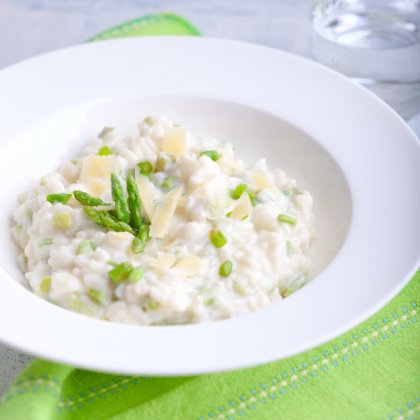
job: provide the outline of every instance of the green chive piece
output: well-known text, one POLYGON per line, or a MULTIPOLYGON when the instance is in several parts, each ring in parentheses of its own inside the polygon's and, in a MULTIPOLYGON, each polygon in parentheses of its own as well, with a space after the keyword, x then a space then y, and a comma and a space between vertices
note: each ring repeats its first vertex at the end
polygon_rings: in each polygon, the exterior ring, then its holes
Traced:
POLYGON ((84 299, 83 299, 76 294, 71 294, 68 299, 67 308, 75 312, 85 314, 90 316, 94 316, 96 314, 96 310, 94 306, 90 304, 90 302, 84 299))
POLYGON ((39 285, 39 291, 44 294, 49 293, 51 288, 51 277, 49 276, 47 276, 43 278, 39 285))
POLYGON ((59 193, 57 194, 50 194, 46 196, 46 200, 51 203, 53 204, 56 203, 60 203, 65 204, 69 201, 72 196, 72 194, 63 193, 59 193))
POLYGON ((141 215, 141 209, 142 205, 139 193, 137 184, 133 175, 129 173, 126 180, 126 185, 128 197, 127 201, 130 214, 130 225, 133 229, 137 231, 143 223, 143 218, 141 215))
POLYGON ((53 216, 53 223, 54 227, 59 228, 67 228, 71 226, 71 218, 69 213, 67 212, 62 212, 60 213, 55 213, 53 216))
POLYGON ((232 262, 230 260, 226 260, 220 265, 219 270, 219 275, 223 277, 227 277, 231 274, 233 266, 232 262))
POLYGON ((201 291, 201 293, 203 300, 203 304, 206 306, 212 305, 215 301, 214 293, 215 293, 214 289, 212 288, 208 288, 210 289, 205 289, 201 291))
POLYGON ((112 197, 115 203, 115 212, 117 219, 128 224, 130 220, 130 214, 127 208, 127 202, 125 198, 121 182, 116 174, 112 173, 111 176, 111 181, 112 197))
POLYGON ((105 146, 99 149, 97 154, 100 156, 105 156, 112 155, 112 152, 109 147, 105 146))
POLYGON ((289 296, 294 293, 305 285, 308 280, 308 274, 309 273, 305 272, 291 281, 286 289, 282 291, 281 296, 285 297, 289 296))
POLYGON ((213 230, 209 232, 209 237, 212 243, 216 248, 220 248, 224 246, 227 242, 227 238, 225 236, 221 231, 217 230, 213 230))
POLYGON ((94 197, 87 193, 83 191, 78 190, 74 190, 73 194, 76 200, 79 201, 82 205, 95 207, 98 206, 108 206, 112 204, 107 203, 102 200, 102 199, 94 197))
POLYGON ((123 282, 126 281, 133 267, 131 263, 125 262, 119 264, 107 273, 114 284, 119 284, 123 282))
POLYGON ((139 267, 134 267, 130 272, 127 278, 127 282, 130 283, 136 283, 143 277, 144 273, 143 269, 139 267))
POLYGON ((143 123, 146 123, 148 125, 152 125, 154 120, 152 116, 146 116, 148 117, 144 118, 143 123))
POLYGON ((175 179, 171 176, 169 176, 162 182, 161 187, 165 189, 169 189, 174 187, 174 181, 175 179))
POLYGON ((230 218, 232 214, 232 211, 231 211, 227 213, 226 212, 226 217, 230 218))
POLYGON ((160 305, 159 302, 157 302, 153 300, 148 300, 147 305, 147 306, 150 310, 155 311, 158 309, 159 309, 160 305))
POLYGON ((96 250, 97 246, 97 244, 92 240, 82 240, 78 245, 76 249, 76 254, 78 255, 87 254, 91 253, 96 250))
POLYGON ((113 127, 109 127, 105 126, 97 136, 98 137, 102 139, 103 139, 109 134, 113 131, 114 131, 114 129, 113 127))
POLYGON ((151 162, 149 161, 138 162, 137 166, 139 169, 140 174, 150 177, 150 176, 153 171, 153 166, 151 162))
POLYGON ((279 214, 277 218, 278 221, 284 223, 286 223, 291 225, 295 225, 297 224, 297 220, 295 217, 285 214, 279 214))
POLYGON ((53 238, 49 237, 47 237, 39 240, 38 245, 40 247, 48 246, 53 244, 53 238))
POLYGON ((105 305, 109 302, 109 298, 105 292, 97 289, 89 289, 88 291, 88 295, 91 300, 95 303, 99 305, 105 305))
POLYGON ((144 224, 142 225, 141 225, 137 234, 133 239, 132 244, 132 251, 134 254, 138 254, 143 252, 146 246, 149 239, 149 226, 148 224, 144 224))
POLYGON ((216 150, 208 150, 200 153, 200 156, 206 156, 210 158, 211 160, 216 161, 220 159, 221 158, 221 154, 216 150))
POLYGON ((128 232, 135 235, 135 232, 130 225, 115 218, 109 212, 88 207, 85 207, 83 210, 88 217, 98 225, 112 231, 121 232, 128 232))
POLYGON ((256 196, 255 194, 250 187, 246 184, 239 184, 239 185, 234 188, 234 189, 230 191, 230 197, 236 200, 238 200, 245 191, 248 195, 250 199, 253 206, 257 205, 256 204, 256 196))
POLYGON ((131 263, 127 262, 123 262, 114 267, 113 269, 108 272, 109 277, 114 284, 119 284, 126 281, 130 283, 134 283, 139 281, 143 277, 144 271, 139 267, 134 267, 131 263))
POLYGON ((244 184, 240 184, 232 190, 230 192, 230 197, 236 200, 240 198, 240 197, 243 193, 244 192, 248 191, 249 188, 248 185, 244 184))

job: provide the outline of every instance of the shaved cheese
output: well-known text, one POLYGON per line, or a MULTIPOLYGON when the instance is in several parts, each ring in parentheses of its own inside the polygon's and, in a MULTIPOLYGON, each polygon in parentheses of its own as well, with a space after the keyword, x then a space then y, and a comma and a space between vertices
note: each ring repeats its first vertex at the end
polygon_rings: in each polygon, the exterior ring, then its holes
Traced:
POLYGON ((162 151, 166 152, 172 155, 176 158, 180 156, 185 152, 187 144, 187 130, 182 127, 173 127, 167 129, 164 136, 162 144, 162 151))
POLYGON ((155 209, 155 205, 154 200, 156 196, 156 188, 147 176, 138 174, 136 174, 136 180, 139 191, 139 194, 147 216, 151 222, 155 209))
POLYGON ((91 178, 101 178, 109 180, 110 174, 114 171, 115 167, 115 156, 111 155, 105 156, 91 155, 93 156, 86 156, 82 161, 82 168, 80 178, 83 182, 91 178))
POLYGON ((210 203, 210 207, 208 209, 208 213, 207 217, 211 220, 216 220, 220 218, 225 216, 232 201, 226 194, 216 194, 212 196, 209 194, 208 199, 210 203))
POLYGON ((164 198, 162 203, 157 206, 155 210, 151 221, 150 232, 150 237, 155 238, 163 238, 166 234, 169 227, 170 222, 173 217, 178 204, 181 197, 182 192, 182 188, 179 186, 169 192, 164 198))
POLYGON ((172 267, 175 263, 176 262, 176 258, 174 254, 166 253, 159 253, 159 254, 158 258, 150 260, 150 266, 157 268, 168 268, 172 267))
POLYGON ((260 191, 263 189, 275 190, 276 188, 272 181, 270 180, 269 176, 262 171, 255 169, 254 169, 250 171, 250 174, 254 189, 258 190, 256 191, 260 191))
POLYGON ((87 190, 88 193, 96 197, 102 197, 105 191, 110 189, 110 182, 108 179, 100 178, 90 178, 85 180, 85 183, 87 190))
POLYGON ((197 274, 198 272, 202 267, 202 259, 194 255, 188 255, 183 257, 179 260, 179 262, 172 268, 178 271, 181 271, 188 276, 193 276, 197 274))
POLYGON ((244 192, 237 201, 236 205, 232 211, 231 218, 237 220, 241 220, 251 214, 253 207, 251 201, 247 192, 244 192))

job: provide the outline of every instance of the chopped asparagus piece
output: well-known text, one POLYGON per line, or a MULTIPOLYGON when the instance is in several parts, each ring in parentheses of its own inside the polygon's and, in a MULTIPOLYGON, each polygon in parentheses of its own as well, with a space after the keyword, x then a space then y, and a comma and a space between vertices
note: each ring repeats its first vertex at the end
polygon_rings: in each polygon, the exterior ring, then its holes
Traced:
POLYGON ((279 214, 277 218, 279 222, 286 223, 291 225, 295 225, 297 224, 297 220, 295 217, 285 214, 279 214))
POLYGON ((200 153, 200 156, 206 156, 210 158, 211 160, 216 161, 220 159, 221 158, 221 154, 216 150, 208 150, 200 153))
POLYGON ((219 275, 223 277, 227 277, 231 274, 233 267, 233 265, 231 261, 229 260, 227 260, 223 262, 219 268, 219 275))
POLYGON ((66 204, 72 196, 72 194, 63 193, 60 193, 56 194, 50 194, 46 196, 46 200, 51 203, 53 204, 55 203, 59 203, 66 204))

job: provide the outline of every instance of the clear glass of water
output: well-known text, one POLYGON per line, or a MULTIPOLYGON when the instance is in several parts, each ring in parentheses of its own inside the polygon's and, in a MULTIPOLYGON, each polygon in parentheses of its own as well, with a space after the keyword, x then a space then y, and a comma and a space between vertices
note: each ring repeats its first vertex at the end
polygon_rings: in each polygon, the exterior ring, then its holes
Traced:
POLYGON ((312 17, 311 47, 313 56, 316 60, 337 70, 361 83, 379 96, 394 108, 404 118, 408 118, 420 112, 420 0, 320 0, 315 2, 312 17))

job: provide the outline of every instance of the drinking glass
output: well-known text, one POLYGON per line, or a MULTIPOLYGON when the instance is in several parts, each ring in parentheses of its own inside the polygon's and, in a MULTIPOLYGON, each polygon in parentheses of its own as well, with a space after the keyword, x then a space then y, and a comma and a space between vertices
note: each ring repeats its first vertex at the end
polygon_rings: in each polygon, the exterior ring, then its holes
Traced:
POLYGON ((313 57, 318 61, 339 71, 361 83, 379 96, 394 108, 404 118, 408 118, 420 111, 420 0, 320 0, 315 2, 312 15, 311 44, 313 57))

